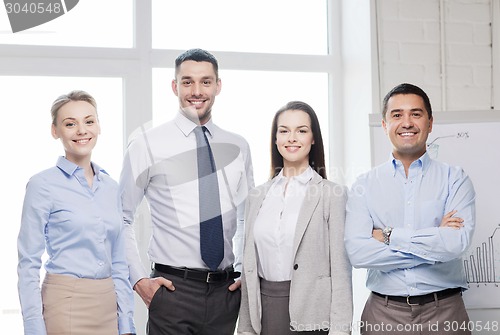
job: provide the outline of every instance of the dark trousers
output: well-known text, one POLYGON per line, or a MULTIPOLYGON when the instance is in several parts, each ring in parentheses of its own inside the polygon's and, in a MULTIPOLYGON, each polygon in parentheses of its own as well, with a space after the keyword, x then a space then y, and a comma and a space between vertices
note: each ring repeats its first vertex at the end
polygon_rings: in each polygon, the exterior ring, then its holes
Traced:
POLYGON ((457 294, 421 305, 415 305, 411 306, 404 302, 396 302, 370 293, 361 317, 361 334, 366 335, 379 335, 394 334, 417 335, 431 335, 456 334, 469 335, 472 333, 467 328, 469 325, 469 318, 465 308, 461 294, 457 294))
POLYGON ((227 289, 235 280, 208 284, 202 282, 185 279, 153 270, 152 277, 162 276, 172 281, 175 287, 175 291, 169 291, 163 286, 158 289, 151 302, 149 309, 149 316, 147 330, 148 335, 230 335, 234 334, 241 298, 241 293, 239 289, 232 292, 227 289))
POLYGON ((317 334, 328 334, 328 330, 302 331, 300 329, 293 329, 293 325, 291 322, 289 312, 289 303, 290 281, 273 282, 262 279, 260 279, 261 301, 262 308, 261 331, 261 335, 291 335, 308 334, 312 333, 317 334))

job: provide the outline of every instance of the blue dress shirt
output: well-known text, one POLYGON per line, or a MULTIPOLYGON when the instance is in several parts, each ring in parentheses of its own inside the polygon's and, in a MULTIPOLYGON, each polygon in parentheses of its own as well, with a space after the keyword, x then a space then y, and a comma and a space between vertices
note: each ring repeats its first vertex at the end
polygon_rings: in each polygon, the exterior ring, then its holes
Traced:
POLYGON ((18 274, 19 278, 18 287, 24 323, 25 334, 44 335, 46 331, 42 313, 42 303, 40 285, 40 269, 42 265, 41 255, 46 251, 49 258, 44 266, 47 273, 91 279, 102 279, 112 277, 116 291, 119 334, 135 333, 133 318, 133 292, 128 279, 129 274, 122 231, 121 203, 117 183, 100 168, 96 164, 92 163, 95 174, 92 187, 88 185, 82 168, 60 156, 56 166, 34 175, 27 184, 22 214, 21 226, 18 241, 18 274))
POLYGON ((475 193, 472 182, 460 167, 455 167, 433 160, 426 153, 421 157, 412 163, 406 176, 402 163, 394 158, 383 164, 360 176, 351 188, 347 205, 345 241, 347 251, 354 268, 368 268, 366 284, 367 288, 382 294, 404 296, 425 294, 449 288, 460 287, 467 288, 461 256, 470 245, 475 225, 475 193), (455 216, 463 219, 464 228, 439 227, 444 214, 457 209, 455 216), (387 226, 393 227, 389 246, 372 237, 372 229, 377 228, 381 229, 387 226))

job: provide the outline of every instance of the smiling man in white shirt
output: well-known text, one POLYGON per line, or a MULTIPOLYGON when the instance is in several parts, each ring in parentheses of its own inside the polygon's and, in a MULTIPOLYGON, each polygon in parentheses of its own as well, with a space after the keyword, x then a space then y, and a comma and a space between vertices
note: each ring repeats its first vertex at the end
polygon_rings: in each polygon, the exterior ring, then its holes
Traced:
MULTIPOLYGON (((205 50, 191 48, 176 59, 175 78, 172 82, 172 90, 179 100, 179 111, 173 120, 138 135, 129 145, 125 157, 120 181, 124 213, 124 220, 127 231, 127 256, 130 264, 131 284, 149 308, 148 335, 204 334, 222 334, 233 335, 241 299, 239 276, 241 269, 241 246, 243 234, 244 201, 253 183, 252 165, 248 143, 240 136, 222 129, 212 123, 212 107, 221 87, 221 81, 218 75, 218 63, 214 56, 205 50), (135 213, 144 196, 148 202, 152 220, 152 233, 148 253, 153 269, 150 277, 142 265, 137 249, 133 226, 135 213), (205 203, 211 202, 216 198, 218 217, 222 224, 220 259, 210 265, 202 255, 203 243, 201 237, 202 225, 212 218, 205 203), (207 176, 199 177, 198 157, 200 147, 197 131, 211 149, 210 160, 215 171, 207 176), (200 196, 208 186, 205 182, 211 176, 219 187, 204 200, 200 196)), ((215 237, 208 244, 216 244, 215 237)))

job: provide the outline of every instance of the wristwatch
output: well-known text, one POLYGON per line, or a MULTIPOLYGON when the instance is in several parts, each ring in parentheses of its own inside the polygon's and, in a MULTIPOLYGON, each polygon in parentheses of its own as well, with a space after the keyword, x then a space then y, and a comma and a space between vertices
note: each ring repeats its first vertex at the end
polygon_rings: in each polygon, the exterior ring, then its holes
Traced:
POLYGON ((387 226, 383 228, 382 232, 384 240, 384 243, 387 245, 389 245, 390 241, 390 238, 389 240, 393 228, 389 226, 387 226))

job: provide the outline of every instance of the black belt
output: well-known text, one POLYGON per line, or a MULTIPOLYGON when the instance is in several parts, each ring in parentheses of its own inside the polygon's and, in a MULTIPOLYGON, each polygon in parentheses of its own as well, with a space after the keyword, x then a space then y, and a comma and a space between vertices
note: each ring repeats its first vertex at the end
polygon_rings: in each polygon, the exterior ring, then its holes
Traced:
POLYGON ((373 291, 372 293, 376 295, 385 299, 386 298, 389 300, 405 303, 409 305, 423 305, 435 301, 435 294, 438 300, 449 297, 456 294, 461 293, 462 289, 460 288, 450 288, 452 289, 447 289, 440 291, 418 296, 394 296, 384 295, 373 291))
POLYGON ((188 279, 207 283, 224 282, 236 278, 240 277, 241 273, 236 271, 231 267, 224 270, 214 271, 209 271, 203 270, 193 269, 182 267, 183 268, 176 267, 155 263, 154 268, 158 271, 186 279, 188 279))

